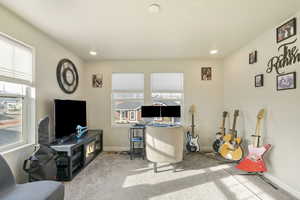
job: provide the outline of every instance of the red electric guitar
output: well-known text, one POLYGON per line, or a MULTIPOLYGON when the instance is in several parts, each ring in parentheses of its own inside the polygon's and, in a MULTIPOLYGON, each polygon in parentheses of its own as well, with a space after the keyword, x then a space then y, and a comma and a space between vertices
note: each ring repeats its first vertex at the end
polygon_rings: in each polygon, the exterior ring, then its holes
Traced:
POLYGON ((253 144, 248 146, 248 150, 249 152, 248 156, 243 159, 236 167, 237 168, 244 171, 251 173, 259 173, 266 172, 267 170, 265 163, 263 159, 264 154, 271 148, 271 145, 269 144, 262 146, 260 146, 260 140, 261 136, 260 131, 260 126, 261 120, 264 118, 265 112, 264 108, 260 110, 257 116, 257 120, 256 131, 255 135, 251 135, 254 139, 254 140, 253 144))

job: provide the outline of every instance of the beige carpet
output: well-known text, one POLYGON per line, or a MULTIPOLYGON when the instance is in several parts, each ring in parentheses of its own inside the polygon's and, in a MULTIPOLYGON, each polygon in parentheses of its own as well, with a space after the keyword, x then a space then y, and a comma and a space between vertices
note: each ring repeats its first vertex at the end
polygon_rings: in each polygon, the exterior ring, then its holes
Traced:
POLYGON ((102 153, 71 182, 65 183, 66 189, 66 200, 149 200, 226 200, 291 200, 295 199, 284 191, 280 189, 277 191, 257 177, 251 176, 241 176, 230 164, 224 164, 220 165, 218 161, 199 154, 190 154, 185 156, 185 160, 177 167, 177 172, 173 172, 172 167, 168 165, 163 165, 159 167, 159 173, 154 173, 152 169, 152 164, 146 161, 137 159, 131 161, 127 155, 102 153))

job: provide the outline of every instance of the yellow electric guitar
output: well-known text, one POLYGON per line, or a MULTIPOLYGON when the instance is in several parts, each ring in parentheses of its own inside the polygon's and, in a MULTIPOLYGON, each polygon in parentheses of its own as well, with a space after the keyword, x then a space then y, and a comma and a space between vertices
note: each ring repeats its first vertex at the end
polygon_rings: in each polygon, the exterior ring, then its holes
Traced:
POLYGON ((222 157, 229 160, 238 161, 242 159, 243 155, 243 151, 240 145, 242 141, 242 139, 241 138, 237 136, 236 124, 237 118, 239 115, 239 110, 235 110, 234 115, 233 125, 232 128, 229 133, 225 134, 226 135, 222 138, 224 142, 220 148, 220 153, 222 157))

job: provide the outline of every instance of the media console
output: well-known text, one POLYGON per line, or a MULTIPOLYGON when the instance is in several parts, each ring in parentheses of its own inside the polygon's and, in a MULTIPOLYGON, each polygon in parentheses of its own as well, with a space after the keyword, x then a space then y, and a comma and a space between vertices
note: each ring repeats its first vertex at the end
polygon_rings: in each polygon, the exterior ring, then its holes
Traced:
POLYGON ((51 148, 55 149, 58 153, 58 157, 56 162, 57 168, 57 181, 70 181, 102 151, 103 145, 103 130, 88 130, 87 134, 78 139, 74 136, 65 141, 61 143, 60 142, 52 144, 51 148))

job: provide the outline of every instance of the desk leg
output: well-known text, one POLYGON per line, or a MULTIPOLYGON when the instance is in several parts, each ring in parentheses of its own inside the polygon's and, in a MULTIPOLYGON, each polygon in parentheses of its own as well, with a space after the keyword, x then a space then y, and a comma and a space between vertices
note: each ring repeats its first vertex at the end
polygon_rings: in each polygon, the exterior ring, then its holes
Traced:
POLYGON ((153 165, 154 172, 157 173, 157 163, 154 162, 153 165))
POLYGON ((177 167, 177 163, 172 163, 171 165, 173 169, 173 172, 176 172, 177 167))
POLYGON ((146 142, 145 131, 145 127, 143 130, 143 161, 145 159, 146 151, 146 142))
POLYGON ((129 130, 130 138, 130 158, 132 161, 133 148, 132 135, 132 129, 129 130))

